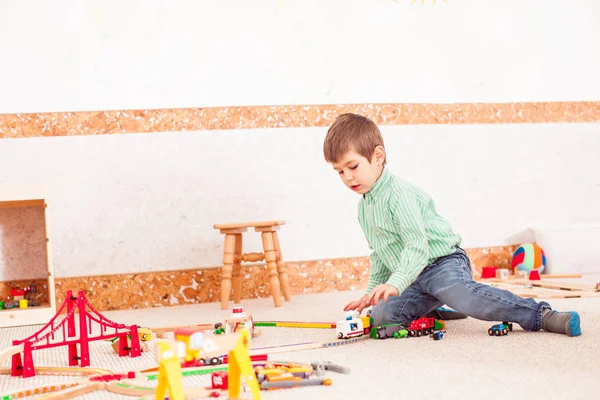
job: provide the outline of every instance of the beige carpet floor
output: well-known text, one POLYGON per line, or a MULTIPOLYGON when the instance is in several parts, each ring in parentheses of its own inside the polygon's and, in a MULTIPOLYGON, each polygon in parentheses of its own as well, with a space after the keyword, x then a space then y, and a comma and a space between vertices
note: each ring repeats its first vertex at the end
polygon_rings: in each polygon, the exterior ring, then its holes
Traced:
MULTIPOLYGON (((583 335, 575 338, 543 332, 523 332, 519 326, 505 337, 489 337, 486 330, 494 323, 472 319, 448 321, 446 336, 439 342, 426 337, 405 339, 371 340, 339 347, 289 352, 272 355, 271 360, 307 362, 327 360, 349 367, 350 374, 327 373, 334 383, 330 386, 307 387, 261 392, 264 399, 430 399, 491 399, 496 398, 535 399, 597 399, 600 388, 600 298, 549 300, 555 309, 579 311, 581 316, 583 335)), ((343 317, 342 306, 362 293, 355 291, 297 296, 279 308, 274 308, 271 299, 255 299, 242 301, 245 311, 252 313, 255 320, 306 321, 336 321, 343 317)), ((153 327, 216 322, 223 320, 230 314, 216 303, 137 310, 105 312, 105 316, 117 322, 153 327)), ((262 335, 252 341, 252 348, 313 341, 335 340, 335 331, 331 329, 263 328, 262 335)), ((148 368, 156 365, 153 352, 144 353, 139 358, 117 357, 107 342, 93 342, 91 346, 91 366, 119 372, 148 368)), ((0 380, 0 395, 10 390, 47 384, 73 381, 74 377, 44 376, 24 379, 1 375, 0 380)), ((66 347, 33 352, 36 366, 66 366, 66 347)), ((38 330, 40 325, 0 329, 0 349, 10 346, 12 340, 25 337, 38 330)), ((77 398, 84 399, 131 399, 135 398, 98 391, 77 398)), ((209 377, 184 378, 184 387, 208 385, 209 377)))

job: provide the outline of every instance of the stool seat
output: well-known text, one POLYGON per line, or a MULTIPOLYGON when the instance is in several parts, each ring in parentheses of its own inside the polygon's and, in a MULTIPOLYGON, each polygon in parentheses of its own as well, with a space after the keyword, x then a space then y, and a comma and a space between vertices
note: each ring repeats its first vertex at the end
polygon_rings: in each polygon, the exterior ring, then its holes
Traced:
POLYGON ((285 263, 283 261, 277 230, 286 222, 282 220, 249 222, 215 224, 213 227, 225 235, 221 287, 221 309, 227 309, 230 295, 233 288, 233 297, 235 305, 240 303, 242 283, 241 274, 241 262, 247 262, 266 261, 270 287, 275 307, 281 306, 281 292, 287 302, 291 299, 288 276, 285 263), (254 228, 255 232, 261 232, 263 248, 264 253, 243 253, 242 234, 246 232, 248 228, 254 228))
POLYGON ((214 227, 215 229, 224 230, 236 229, 245 228, 255 228, 270 227, 284 225, 286 221, 260 221, 258 222, 247 222, 237 223, 215 224, 214 227))

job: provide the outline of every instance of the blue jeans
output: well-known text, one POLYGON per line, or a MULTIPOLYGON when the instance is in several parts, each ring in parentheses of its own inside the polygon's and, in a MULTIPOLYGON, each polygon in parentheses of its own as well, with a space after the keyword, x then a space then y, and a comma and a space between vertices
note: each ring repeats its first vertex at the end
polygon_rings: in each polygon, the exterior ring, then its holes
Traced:
POLYGON ((415 319, 424 316, 433 310, 445 304, 457 311, 474 318, 489 321, 505 321, 517 323, 525 330, 536 331, 541 329, 541 316, 544 308, 551 308, 549 304, 545 302, 538 303, 532 299, 521 298, 511 292, 476 282, 472 278, 470 261, 463 249, 458 248, 453 254, 439 258, 424 269, 415 281, 403 292, 399 296, 389 297, 387 301, 380 300, 373 308, 371 314, 374 326, 390 323, 408 324, 415 319))

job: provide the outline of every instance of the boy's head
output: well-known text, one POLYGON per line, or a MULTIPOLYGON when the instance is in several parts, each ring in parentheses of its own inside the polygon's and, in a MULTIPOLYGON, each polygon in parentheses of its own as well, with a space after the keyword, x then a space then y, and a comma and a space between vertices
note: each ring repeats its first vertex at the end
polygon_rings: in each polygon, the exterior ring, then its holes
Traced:
POLYGON ((386 158, 383 138, 376 124, 368 118, 357 114, 346 113, 338 116, 327 132, 323 147, 325 160, 338 172, 345 185, 359 194, 367 193, 373 186, 381 174, 383 167, 386 163, 386 158))

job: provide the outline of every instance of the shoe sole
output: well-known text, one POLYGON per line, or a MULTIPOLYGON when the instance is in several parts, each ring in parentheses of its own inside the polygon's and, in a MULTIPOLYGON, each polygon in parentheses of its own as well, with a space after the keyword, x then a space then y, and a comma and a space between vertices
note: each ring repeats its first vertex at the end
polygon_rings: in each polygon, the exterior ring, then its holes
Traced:
POLYGON ((571 312, 571 317, 569 321, 569 324, 567 332, 568 336, 574 337, 577 336, 581 335, 580 319, 579 314, 575 312, 571 312))

